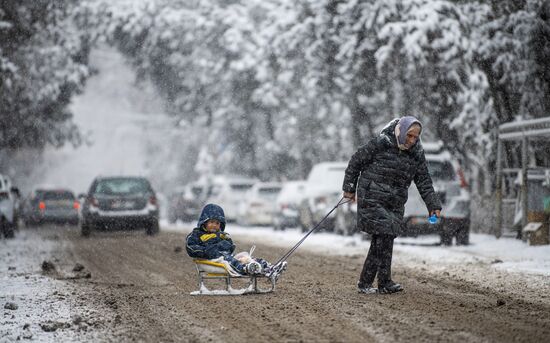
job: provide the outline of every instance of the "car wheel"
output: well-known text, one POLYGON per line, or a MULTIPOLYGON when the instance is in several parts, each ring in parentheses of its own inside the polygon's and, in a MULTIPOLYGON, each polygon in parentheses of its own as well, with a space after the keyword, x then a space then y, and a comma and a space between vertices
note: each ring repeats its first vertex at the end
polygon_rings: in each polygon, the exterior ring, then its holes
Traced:
POLYGON ((307 208, 302 208, 300 212, 300 224, 301 230, 302 232, 306 232, 310 230, 313 223, 313 218, 309 208, 305 207, 307 208))
POLYGON ((4 233, 3 234, 4 238, 9 239, 10 239, 15 237, 15 229, 14 231, 15 226, 14 224, 8 223, 6 219, 2 217, 2 220, 0 224, 0 234, 4 233))
POLYGON ((348 215, 343 211, 338 211, 336 214, 334 229, 335 233, 345 236, 351 236, 354 232, 353 225, 348 219, 348 215))
POLYGON ((90 224, 81 223, 81 235, 85 237, 88 237, 91 233, 92 230, 90 224))
POLYGON ((460 223, 460 224, 456 232, 456 244, 459 245, 468 245, 469 243, 469 223, 467 222, 463 222, 465 223, 460 223))
POLYGON ((31 218, 29 216, 28 218, 24 218, 23 221, 25 228, 31 228, 35 225, 34 224, 31 218))
POLYGON ((339 235, 345 235, 346 233, 345 225, 345 221, 343 217, 342 211, 338 211, 336 214, 334 230, 335 233, 339 235))
POLYGON ((146 234, 150 236, 158 234, 160 230, 158 220, 153 220, 148 226, 146 230, 146 234))
POLYGON ((440 241, 441 245, 447 246, 451 246, 452 245, 452 241, 454 234, 455 230, 455 226, 448 222, 446 224, 443 220, 440 224, 441 229, 440 234, 440 241))
POLYGON ((15 232, 14 228, 10 226, 10 227, 7 228, 4 233, 5 238, 10 239, 15 237, 15 232))

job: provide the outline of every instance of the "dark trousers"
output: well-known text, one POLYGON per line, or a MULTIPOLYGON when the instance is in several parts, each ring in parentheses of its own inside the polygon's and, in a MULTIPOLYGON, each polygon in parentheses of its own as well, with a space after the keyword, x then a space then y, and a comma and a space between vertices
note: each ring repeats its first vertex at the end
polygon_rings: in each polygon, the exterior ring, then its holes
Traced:
POLYGON ((378 277, 378 285, 382 285, 391 280, 391 266, 393 250, 393 243, 396 236, 390 235, 373 235, 368 254, 364 263, 361 275, 360 274, 359 286, 362 287, 373 284, 376 276, 378 277))

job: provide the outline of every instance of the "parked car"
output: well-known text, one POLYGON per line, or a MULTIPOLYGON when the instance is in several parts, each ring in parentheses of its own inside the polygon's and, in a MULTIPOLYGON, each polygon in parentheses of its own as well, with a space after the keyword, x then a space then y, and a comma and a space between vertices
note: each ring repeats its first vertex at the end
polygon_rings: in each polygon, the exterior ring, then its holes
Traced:
MULTIPOLYGON (((423 234, 440 234, 441 244, 450 245, 454 236, 458 244, 469 244, 470 210, 470 196, 464 176, 456 159, 452 157, 449 151, 443 149, 442 143, 430 143, 422 142, 425 152, 426 162, 434 185, 434 189, 440 198, 443 208, 441 214, 441 219, 438 224, 429 224, 427 209, 414 183, 410 187, 408 193, 408 200, 405 206, 404 219, 408 225, 404 235, 413 237, 423 234)), ((353 234, 356 230, 356 218, 357 206, 355 202, 341 206, 337 211, 336 227, 335 231, 343 235, 353 234)))
POLYGON ((168 218, 169 222, 174 223, 178 220, 185 222, 194 221, 198 219, 209 195, 211 190, 211 186, 205 183, 197 181, 176 189, 170 196, 169 199, 168 218))
POLYGON ((82 214, 81 231, 82 235, 87 236, 94 230, 103 229, 145 227, 147 235, 153 235, 159 233, 159 208, 156 195, 149 181, 143 177, 118 176, 116 177, 99 177, 93 180, 88 192, 84 203, 82 207, 82 214))
POLYGON ((414 236, 427 233, 439 233, 442 245, 450 245, 454 236, 457 244, 465 245, 469 243, 470 219, 470 195, 466 181, 457 160, 452 157, 449 151, 443 149, 442 143, 423 143, 429 171, 433 181, 434 189, 439 196, 443 206, 440 223, 436 225, 428 224, 428 216, 426 208, 415 185, 409 187, 409 200, 405 206, 405 218, 407 222, 407 235, 414 236))
MULTIPOLYGON (((314 165, 307 178, 304 191, 304 197, 300 203, 299 212, 299 220, 302 231, 307 231, 320 222, 326 215, 337 203, 342 196, 342 186, 347 163, 343 162, 325 162, 314 165)), ((330 231, 334 229, 335 211, 323 222, 321 228, 330 231)))
POLYGON ((3 236, 6 238, 13 238, 18 227, 19 207, 19 196, 20 194, 18 188, 13 186, 9 177, 0 173, 0 237, 3 236))
POLYGON ((300 223, 299 220, 299 207, 303 197, 306 181, 304 180, 299 180, 297 181, 289 181, 284 183, 280 192, 277 197, 276 202, 275 211, 273 215, 273 226, 275 230, 284 230, 285 228, 298 227, 300 223))
POLYGON ((276 182, 258 182, 247 192, 239 210, 239 217, 238 222, 244 225, 272 225, 274 213, 276 208, 276 199, 282 187, 280 183, 276 182))
POLYGON ((178 220, 187 221, 187 218, 185 213, 185 209, 184 198, 186 191, 186 186, 180 186, 175 188, 168 196, 168 201, 167 218, 170 223, 174 223, 178 220))
POLYGON ((354 202, 347 202, 341 205, 336 211, 334 232, 340 235, 352 235, 357 232, 356 224, 357 206, 356 198, 354 202))
POLYGON ((238 218, 238 212, 242 202, 244 201, 246 192, 251 189, 254 184, 259 181, 256 179, 242 176, 218 175, 211 180, 211 188, 210 195, 207 201, 209 203, 214 203, 220 206, 224 209, 226 221, 235 222, 238 218))
POLYGON ((79 221, 79 210, 80 204, 71 190, 60 188, 37 188, 31 192, 24 205, 24 222, 28 226, 40 225, 46 223, 60 223, 73 225, 77 225, 79 221))

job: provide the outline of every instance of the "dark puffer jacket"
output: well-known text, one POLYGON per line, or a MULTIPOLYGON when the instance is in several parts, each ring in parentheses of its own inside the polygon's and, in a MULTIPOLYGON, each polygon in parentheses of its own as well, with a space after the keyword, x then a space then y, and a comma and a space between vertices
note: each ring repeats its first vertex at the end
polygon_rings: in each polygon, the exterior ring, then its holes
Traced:
POLYGON ((423 149, 419 140, 410 150, 400 150, 397 146, 394 130, 399 120, 395 119, 385 128, 378 137, 373 138, 353 155, 346 170, 343 187, 344 192, 357 193, 358 207, 357 223, 358 229, 371 234, 380 234, 399 235, 406 226, 403 220, 404 206, 408 198, 408 189, 412 181, 414 181, 426 205, 429 212, 442 208, 438 197, 434 191, 432 181, 428 171, 423 149))
POLYGON ((207 204, 204 208, 200 216, 197 226, 186 238, 186 249, 189 256, 195 258, 214 259, 224 255, 232 254, 235 250, 235 246, 229 234, 224 232, 226 222, 223 210, 220 206, 213 204, 207 204), (220 231, 213 233, 207 232, 204 227, 204 224, 211 219, 215 219, 221 222, 220 231))

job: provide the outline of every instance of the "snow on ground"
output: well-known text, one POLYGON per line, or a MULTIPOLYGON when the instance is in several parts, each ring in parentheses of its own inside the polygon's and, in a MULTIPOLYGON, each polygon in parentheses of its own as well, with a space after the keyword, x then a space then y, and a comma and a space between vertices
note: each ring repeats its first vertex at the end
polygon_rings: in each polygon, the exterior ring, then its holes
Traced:
POLYGON ((79 310, 75 311, 75 306, 70 299, 74 292, 74 286, 68 283, 46 275, 42 272, 42 263, 47 260, 55 265, 60 261, 53 255, 61 241, 49 240, 44 240, 26 229, 18 232, 15 239, 0 241, 0 343, 24 340, 67 342, 77 341, 83 339, 94 341, 102 334, 104 338, 106 334, 97 328, 87 331, 88 323, 74 313, 87 313, 94 310, 78 304, 79 310))
MULTIPOLYGON (((442 270, 448 267, 459 266, 485 265, 496 271, 525 275, 550 277, 550 245, 540 246, 530 246, 520 240, 509 238, 497 238, 484 234, 471 234, 470 238, 471 244, 467 246, 456 246, 446 247, 437 245, 440 237, 434 235, 422 236, 415 238, 397 238, 394 247, 394 264, 410 266, 429 265, 435 270, 442 270)), ((365 258, 370 245, 369 241, 363 239, 359 234, 349 237, 320 232, 310 235, 300 247, 317 253, 365 258)), ((235 238, 240 239, 244 237, 248 239, 261 238, 262 243, 269 242, 270 245, 290 248, 305 235, 297 229, 288 229, 284 231, 275 231, 269 227, 245 227, 229 223, 226 230, 235 238)), ((174 225, 163 222, 163 230, 176 231, 189 231, 195 223, 178 223, 174 225)), ((248 247, 239 247, 246 251, 248 247)))

